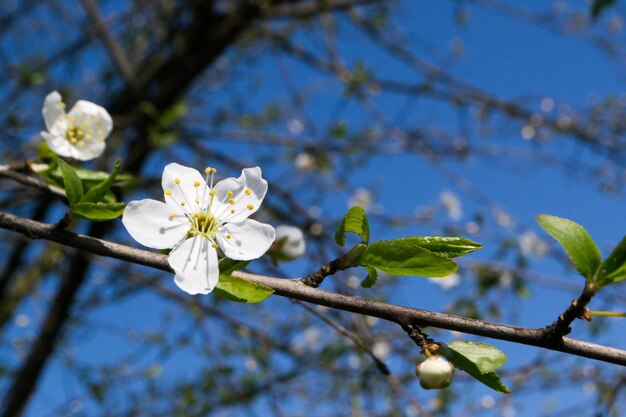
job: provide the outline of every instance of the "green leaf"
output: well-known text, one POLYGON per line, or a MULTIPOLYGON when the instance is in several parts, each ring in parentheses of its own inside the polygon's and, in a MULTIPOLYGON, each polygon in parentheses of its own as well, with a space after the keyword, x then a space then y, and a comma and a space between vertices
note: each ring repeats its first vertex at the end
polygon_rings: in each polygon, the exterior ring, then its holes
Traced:
POLYGON ((115 163, 114 167, 111 173, 101 182, 89 190, 81 201, 86 202, 96 203, 102 201, 105 196, 114 182, 119 171, 121 163, 121 159, 118 158, 115 163))
POLYGON ((549 215, 543 214, 536 216, 536 220, 541 227, 556 240, 561 244, 572 260, 580 274, 592 282, 595 280, 595 275, 601 263, 601 256, 599 250, 591 237, 583 227, 576 223, 570 220, 549 215))
POLYGON ((70 207, 73 209, 76 204, 83 198, 83 187, 80 179, 72 167, 67 164, 66 162, 59 158, 58 160, 58 164, 62 174, 63 179, 64 189, 65 189, 70 207))
POLYGON ((74 213, 93 221, 103 221, 115 219, 124 213, 125 204, 121 202, 115 203, 103 203, 83 202, 79 202, 71 209, 74 213))
POLYGON ((245 261, 233 260, 229 258, 223 258, 219 260, 219 268, 220 274, 229 275, 233 272, 245 268, 251 261, 245 261))
POLYGON ((391 274, 415 276, 436 277, 442 277, 450 274, 458 269, 457 264, 449 258, 429 251, 423 248, 416 242, 410 239, 399 239, 387 241, 378 241, 368 246, 358 260, 359 264, 369 266, 391 274))
POLYGON ((232 276, 232 275, 220 273, 219 281, 214 291, 217 294, 232 301, 246 303, 255 303, 263 301, 272 295, 274 291, 268 287, 248 281, 242 278, 232 276))
POLYGON ((609 256, 602 264, 599 271, 597 281, 601 285, 607 285, 613 282, 621 281, 626 278, 626 236, 622 240, 609 256))
POLYGON ((445 237, 425 236, 427 237, 415 236, 417 237, 412 237, 396 239, 396 241, 407 242, 407 244, 413 244, 429 251, 448 258, 452 258, 466 255, 484 247, 480 244, 464 238, 456 237, 445 237))
POLYGON ((359 235, 364 242, 368 243, 370 234, 368 221, 364 209, 358 206, 355 206, 350 209, 344 217, 335 234, 335 240, 338 245, 343 247, 346 243, 346 233, 353 233, 359 235))
POLYGON ((437 352, 445 357, 459 369, 464 371, 487 386, 498 392, 505 393, 510 393, 509 389, 500 379, 495 370, 499 368, 506 363, 507 359, 506 355, 501 351, 495 347, 484 343, 480 343, 464 341, 457 341, 450 344, 442 346, 437 352))
POLYGON ((361 286, 364 288, 370 288, 377 283, 377 272, 375 268, 368 266, 364 266, 368 274, 366 278, 362 281, 361 286))

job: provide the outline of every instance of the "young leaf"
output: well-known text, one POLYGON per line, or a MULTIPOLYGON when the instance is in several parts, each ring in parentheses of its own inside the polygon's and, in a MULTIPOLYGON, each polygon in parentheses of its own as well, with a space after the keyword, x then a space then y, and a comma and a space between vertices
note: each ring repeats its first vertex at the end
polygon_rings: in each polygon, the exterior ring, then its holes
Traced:
POLYGON ((58 164, 62 174, 64 187, 65 189, 70 207, 73 209, 76 204, 83 198, 83 187, 81 182, 79 178, 71 166, 69 166, 66 162, 59 158, 58 160, 58 164))
POLYGON ((353 233, 359 235, 364 242, 368 244, 369 238, 369 225, 364 209, 358 206, 355 206, 350 209, 344 217, 335 234, 335 240, 338 245, 343 247, 346 243, 346 233, 353 233))
POLYGON ((549 215, 543 214, 536 216, 536 220, 541 227, 556 240, 557 240, 569 255, 580 274, 588 280, 593 281, 597 270, 601 263, 601 256, 599 250, 591 237, 583 227, 576 223, 570 220, 549 215))
POLYGON ((366 278, 362 281, 361 286, 364 288, 370 288, 377 283, 377 272, 375 268, 368 266, 363 267, 365 268, 368 274, 366 278))
POLYGON ((116 218, 123 214, 125 208, 125 204, 121 202, 115 203, 103 203, 83 202, 79 202, 71 209, 74 213, 93 221, 102 221, 111 220, 116 218))
POLYGON ((272 295, 274 291, 270 288, 259 284, 253 283, 244 279, 230 275, 220 274, 219 280, 214 292, 223 297, 235 302, 250 303, 255 303, 263 301, 272 295))
POLYGON ((102 201, 105 196, 114 182, 119 171, 121 163, 121 160, 118 158, 115 163, 113 170, 104 180, 95 186, 90 189, 85 195, 81 201, 86 202, 96 203, 102 201))
POLYGON ((464 371, 479 381, 498 392, 505 393, 510 393, 510 390, 505 386, 496 373, 495 370, 501 367, 506 362, 507 358, 505 354, 493 346, 483 343, 479 343, 464 341, 457 341, 447 345, 442 346, 437 352, 445 357, 459 369, 464 371))
POLYGON ((246 267, 251 261, 242 261, 234 260, 227 258, 223 258, 219 260, 219 268, 220 274, 225 275, 229 275, 233 272, 241 269, 246 267))
POLYGON ((605 285, 622 280, 626 278, 626 236, 622 240, 605 261, 601 265, 597 280, 600 285, 605 285))
POLYGON ((442 277, 450 274, 458 269, 457 264, 449 258, 431 252, 423 248, 416 242, 409 239, 399 239, 387 241, 378 241, 368 246, 358 260, 359 264, 372 267, 388 273, 399 275, 434 277, 442 277))
POLYGON ((395 240, 409 242, 429 251, 448 258, 452 258, 466 255, 482 248, 482 245, 467 239, 458 237, 443 237, 425 236, 427 237, 415 236, 417 237, 412 237, 397 239, 395 240))

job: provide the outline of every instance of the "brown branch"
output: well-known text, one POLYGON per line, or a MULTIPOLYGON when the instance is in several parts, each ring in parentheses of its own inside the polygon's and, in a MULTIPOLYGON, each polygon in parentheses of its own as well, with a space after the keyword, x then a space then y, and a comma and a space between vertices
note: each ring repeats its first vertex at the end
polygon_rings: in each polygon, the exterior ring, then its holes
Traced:
POLYGON ((587 316, 587 306, 599 288, 590 285, 587 280, 585 286, 577 300, 573 300, 566 310, 551 324, 543 328, 547 338, 557 339, 570 333, 571 331, 571 324, 578 318, 584 318, 590 320, 590 316, 587 316))
POLYGON ((21 184, 39 189, 47 194, 66 200, 66 194, 64 190, 58 187, 48 184, 40 178, 18 172, 15 168, 7 165, 0 165, 0 177, 5 177, 13 180, 21 184))
MULTIPOLYGON (((626 351, 610 347, 564 337, 557 340, 546 337, 544 329, 537 329, 511 326, 447 314, 409 308, 363 298, 328 292, 307 286, 297 279, 275 278, 238 271, 232 275, 272 288, 277 295, 300 300, 332 308, 375 317, 400 324, 415 323, 422 327, 429 326, 553 350, 610 363, 626 366, 626 351)), ((0 227, 20 233, 32 238, 43 238, 98 255, 107 256, 165 271, 171 272, 166 256, 87 236, 56 229, 54 225, 45 224, 0 211, 0 227)))

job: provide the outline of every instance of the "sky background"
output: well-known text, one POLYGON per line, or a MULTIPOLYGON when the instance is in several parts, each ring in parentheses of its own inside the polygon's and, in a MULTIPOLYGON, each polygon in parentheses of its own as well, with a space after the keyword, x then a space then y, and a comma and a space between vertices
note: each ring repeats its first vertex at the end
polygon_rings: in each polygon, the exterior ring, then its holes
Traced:
MULTIPOLYGON (((213 146, 247 166, 261 165, 270 185, 280 182, 302 196, 303 204, 330 223, 344 215, 357 188, 371 190, 374 200, 369 210, 373 225, 372 236, 374 240, 425 234, 441 234, 442 230, 409 225, 402 228, 385 227, 379 220, 386 216, 405 216, 420 213, 427 207, 439 204, 442 192, 451 191, 460 201, 464 216, 454 221, 463 235, 486 244, 484 249, 459 261, 463 268, 473 260, 491 260, 498 248, 488 244, 494 237, 514 230, 519 234, 530 229, 557 250, 533 219, 540 212, 569 218, 585 226, 598 244, 604 256, 626 235, 624 194, 608 195, 597 188, 587 171, 569 172, 533 160, 469 157, 465 160, 450 159, 431 163, 413 154, 373 155, 346 179, 348 187, 312 201, 306 189, 306 176, 293 174, 298 170, 291 158, 281 156, 278 164, 270 164, 277 150, 272 146, 215 139, 213 146), (488 227, 474 235, 470 232, 474 214, 482 205, 441 173, 449 172, 466 181, 492 202, 488 227), (497 207, 510 216, 512 227, 497 226, 497 207)), ((404 26, 404 35, 436 65, 441 65, 451 74, 498 97, 522 100, 541 114, 540 102, 548 97, 557 107, 565 103, 573 109, 581 109, 609 97, 626 98, 623 56, 609 57, 576 35, 565 35, 472 6, 462 7, 463 2, 401 2, 393 19, 404 26), (461 12, 468 20, 465 25, 454 24, 461 12), (462 48, 463 54, 454 55, 453 48, 462 48)), ((93 310, 87 317, 99 331, 84 327, 70 337, 65 347, 78 361, 120 364, 120 358, 131 358, 128 372, 144 372, 159 360, 149 352, 133 353, 132 332, 138 328, 159 330, 163 312, 171 307, 163 297, 146 292, 111 306, 93 310)), ((245 96, 244 111, 262 110, 270 101, 284 105, 290 101, 275 57, 262 51, 248 63, 228 62, 242 77, 210 93, 199 107, 190 106, 193 118, 209 118, 218 107, 233 108, 232 97, 245 96)), ((290 123, 274 128, 279 132, 298 131, 298 121, 304 125, 301 138, 323 135, 329 128, 327 121, 338 112, 350 127, 369 124, 369 116, 352 104, 343 104, 340 84, 299 63, 287 59, 284 63, 296 87, 307 93, 306 117, 315 123, 311 127, 296 109, 290 123)), ((473 128, 473 118, 427 98, 407 100, 389 93, 371 96, 389 120, 408 125, 418 119, 434 128, 455 128, 464 121, 473 128)), ((562 312, 576 293, 529 284, 533 296, 523 303, 503 297, 502 303, 517 303, 510 316, 501 317, 500 322, 532 327, 546 325, 562 312)), ((364 41, 363 35, 349 29, 342 30, 338 47, 348 65, 367 61, 370 71, 380 78, 403 78, 408 82, 419 82, 414 72, 364 41)), ((82 396, 81 388, 56 359, 47 369, 27 414, 33 417, 55 415, 54 407, 82 396)), ((463 282, 447 292, 426 279, 402 278, 401 290, 391 296, 392 303, 442 312, 471 285, 463 282)), ((574 383, 569 388, 557 390, 552 399, 535 392, 522 400, 515 397, 501 415, 505 417, 538 416, 546 408, 545 402, 567 403, 588 397, 592 388, 574 383)), ((195 372, 203 356, 186 350, 158 366, 157 384, 183 379, 195 372)), ((527 152, 540 149, 536 141, 522 139, 520 123, 512 122, 487 139, 473 135, 473 140, 493 146, 507 146, 527 152)), ((530 269, 533 273, 572 282, 582 288, 582 279, 574 272, 547 258, 533 257, 530 269)), ((556 136, 540 148, 581 162, 598 161, 597 156, 568 140, 556 136)), ((515 385, 506 378, 506 370, 526 363, 538 350, 499 341, 488 341, 509 355, 509 362, 504 368, 504 383, 515 385)), ((626 349, 623 322, 616 319, 595 319, 606 321, 608 330, 593 341, 626 349)), ((157 174, 167 162, 195 163, 197 156, 172 148, 171 160, 161 155, 150 160, 149 171, 157 174)), ((608 34, 607 25, 621 17, 621 4, 596 23, 595 32, 608 34)), ((288 276, 296 277, 311 271, 313 264, 300 261, 283 267, 288 276)), ((85 57, 84 69, 73 69, 86 77, 103 64, 101 56, 85 57)), ((16 319, 40 316, 46 310, 31 301, 16 319)), ((500 396, 476 383, 467 388, 474 396, 486 398, 500 396)), ((210 326, 202 330, 218 337, 239 337, 229 329, 210 326)), ((17 324, 10 334, 21 337, 35 332, 34 326, 17 324)), ((88 415, 93 403, 76 402, 74 415, 88 415)), ((552 354, 556 361, 580 363, 581 369, 591 361, 552 354)), ((592 340, 585 329, 586 323, 575 323, 574 336, 592 340)), ((321 41, 303 31, 297 41, 314 45, 321 41)), ((232 306, 232 311, 251 315, 256 306, 232 306)), ((107 292, 106 282, 98 281, 97 269, 92 276, 93 286, 107 292)), ((546 9, 544 2, 520 2, 525 7, 546 9)), ((445 342, 460 336, 446 332, 436 333, 445 342)), ((132 243, 122 229, 114 238, 125 243, 132 243)), ((291 308, 286 300, 273 300, 277 308, 291 308)), ((115 10, 116 2, 104 3, 105 14, 115 10)), ((146 193, 134 197, 162 198, 158 188, 153 196, 146 193)), ((610 289, 624 296, 624 283, 610 289)), ((551 7, 581 7, 557 1, 551 7)), ((420 399, 428 402, 432 393, 419 393, 420 399)), ((262 403, 254 410, 261 415, 267 410, 262 403)), ((33 118, 40 117, 40 107, 32 108, 33 118)), ((164 279, 173 282, 167 273, 153 272, 164 279)), ((610 35, 623 42, 623 31, 610 35)), ((389 360, 391 370, 404 364, 389 360)), ((440 210, 441 223, 451 220, 440 210)), ((223 171, 222 175, 238 177, 239 173, 223 171)), ((20 40, 14 46, 4 45, 7 51, 18 47, 20 40)), ((68 82, 60 70, 58 79, 68 82)), ((116 394, 124 401, 123 389, 116 394)), ((95 102, 97 97, 81 97, 95 102)), ((382 275, 379 286, 388 279, 382 275)), ((355 271, 362 278, 364 271, 355 271)))

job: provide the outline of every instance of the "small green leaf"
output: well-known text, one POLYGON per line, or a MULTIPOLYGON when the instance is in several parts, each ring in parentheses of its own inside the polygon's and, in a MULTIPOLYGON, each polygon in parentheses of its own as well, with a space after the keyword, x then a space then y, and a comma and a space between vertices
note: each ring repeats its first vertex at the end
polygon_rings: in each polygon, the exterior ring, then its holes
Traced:
POLYGON ((368 266, 393 274, 400 275, 434 277, 442 277, 450 274, 458 269, 457 264, 449 258, 429 251, 423 248, 416 242, 409 239, 399 239, 387 241, 378 241, 368 246, 358 260, 359 264, 368 266))
POLYGON ((401 238, 395 240, 414 244, 429 251, 448 258, 453 258, 466 255, 484 247, 480 244, 464 238, 457 237, 415 236, 416 237, 401 238))
POLYGON ((510 391, 503 383, 495 371, 506 363, 507 359, 506 355, 498 349, 493 346, 483 343, 479 343, 464 341, 457 341, 447 345, 443 345, 437 352, 445 357, 459 369, 464 371, 482 383, 498 392, 505 393, 510 393, 510 391))
POLYGON ((599 271, 597 281, 601 285, 607 285, 613 282, 621 281, 626 278, 626 236, 622 240, 609 256, 602 264, 599 271))
POLYGON ((86 202, 96 203, 102 201, 105 196, 114 182, 119 171, 121 163, 121 160, 118 158, 115 163, 114 167, 110 175, 101 182, 95 186, 90 189, 85 195, 81 201, 86 202))
POLYGON ((368 244, 370 231, 369 230, 369 225, 364 209, 358 206, 355 206, 350 209, 344 217, 335 234, 335 240, 338 245, 343 247, 346 243, 346 233, 353 233, 359 235, 364 242, 368 244))
POLYGON ((572 260, 580 274, 588 280, 595 281, 595 275, 601 263, 601 256, 599 250, 591 237, 583 227, 576 223, 570 220, 549 215, 542 214, 536 216, 536 220, 541 227, 556 240, 561 244, 572 260))
POLYGON ((79 202, 71 209, 74 213, 93 221, 103 221, 115 219, 124 213, 125 204, 121 202, 115 203, 103 203, 83 202, 79 202))
POLYGON ((246 303, 255 303, 263 301, 272 295, 274 291, 271 288, 245 280, 245 279, 220 273, 219 281, 214 291, 217 294, 232 301, 246 303))
POLYGON ((368 273, 366 278, 362 281, 361 286, 364 288, 370 288, 374 286, 377 282, 377 272, 375 268, 368 266, 364 266, 367 272, 368 273))
POLYGON ((223 258, 219 260, 219 268, 220 274, 225 275, 229 275, 233 272, 245 268, 251 261, 243 261, 233 260, 229 258, 223 258))
POLYGON ((66 163, 66 162, 59 158, 58 160, 58 164, 62 174, 63 179, 64 189, 65 189, 70 207, 73 209, 76 204, 83 198, 83 187, 79 177, 77 175, 73 168, 66 163))

